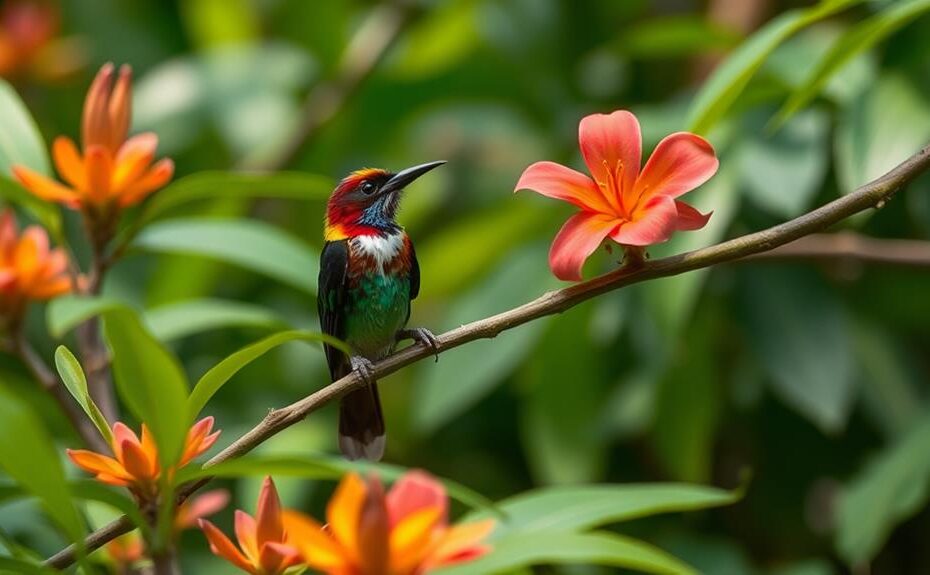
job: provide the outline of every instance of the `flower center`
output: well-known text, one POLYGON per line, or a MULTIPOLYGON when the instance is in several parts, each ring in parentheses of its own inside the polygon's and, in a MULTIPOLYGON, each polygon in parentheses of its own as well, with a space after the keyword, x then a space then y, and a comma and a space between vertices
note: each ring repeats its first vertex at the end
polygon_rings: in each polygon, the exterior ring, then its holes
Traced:
POLYGON ((631 215, 630 210, 627 210, 623 203, 623 177, 625 169, 622 160, 618 159, 613 167, 607 160, 603 160, 603 165, 607 180, 606 182, 598 182, 609 204, 616 212, 619 217, 629 220, 631 215))

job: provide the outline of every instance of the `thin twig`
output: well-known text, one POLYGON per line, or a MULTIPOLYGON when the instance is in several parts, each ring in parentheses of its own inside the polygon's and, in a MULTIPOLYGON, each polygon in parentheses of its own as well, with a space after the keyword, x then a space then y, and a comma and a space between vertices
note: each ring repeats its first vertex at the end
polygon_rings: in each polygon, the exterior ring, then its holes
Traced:
MULTIPOLYGON (((776 249, 802 237, 822 230, 852 215, 873 207, 879 207, 892 198, 896 191, 930 168, 930 144, 888 173, 851 193, 799 217, 768 229, 736 238, 708 247, 664 258, 644 262, 634 268, 624 267, 584 282, 544 294, 537 299, 505 312, 461 326, 438 336, 439 351, 444 352, 476 340, 493 338, 502 332, 543 317, 560 313, 599 295, 648 280, 682 274, 691 271, 738 260, 776 249)), ((286 407, 270 411, 260 423, 204 464, 208 467, 243 455, 323 406, 365 385, 364 381, 354 372, 286 407)), ((416 345, 401 350, 376 363, 373 376, 380 379, 422 359, 434 357, 434 350, 416 345)), ((96 549, 110 540, 132 529, 132 523, 124 516, 92 534, 84 542, 88 550, 96 549)), ((46 561, 48 565, 60 568, 70 565, 74 560, 73 546, 63 550, 46 561)), ((180 487, 178 496, 183 499, 208 482, 209 478, 180 487)))
POLYGON ((815 234, 801 238, 771 251, 760 253, 745 259, 744 261, 788 260, 819 260, 842 263, 848 262, 881 264, 923 268, 930 267, 930 242, 918 240, 872 238, 851 232, 841 232, 833 234, 815 234))
MULTIPOLYGON (((88 448, 101 453, 108 453, 110 449, 90 420, 79 407, 56 376, 32 347, 20 329, 14 331, 12 343, 14 352, 21 360, 38 383, 53 397, 67 417, 75 430, 88 448)), ((16 440, 10 437, 6 440, 16 440)))
POLYGON ((332 79, 319 83, 308 93, 302 108, 302 117, 288 138, 277 147, 258 158, 245 160, 240 168, 248 170, 276 171, 290 164, 312 141, 319 133, 321 127, 331 121, 357 92, 367 78, 372 74, 389 50, 405 29, 415 18, 418 10, 410 2, 398 0, 375 6, 353 36, 332 79))

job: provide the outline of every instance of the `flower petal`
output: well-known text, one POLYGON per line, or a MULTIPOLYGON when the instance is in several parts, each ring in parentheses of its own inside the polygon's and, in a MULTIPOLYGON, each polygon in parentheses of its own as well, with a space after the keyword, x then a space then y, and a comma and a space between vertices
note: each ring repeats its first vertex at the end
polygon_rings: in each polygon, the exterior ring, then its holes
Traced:
MULTIPOLYGON (((114 452, 118 460, 122 458, 121 444, 125 441, 130 441, 138 444, 139 440, 135 433, 127 426, 121 422, 116 422, 113 426, 113 444, 114 452)), ((143 435, 145 435, 145 429, 143 424, 143 435)))
POLYGON ((249 562, 246 558, 218 528, 209 521, 201 519, 199 525, 203 531, 209 542, 211 551, 215 554, 227 560, 240 569, 254 575, 258 572, 249 562))
POLYGON ((110 124, 108 106, 114 70, 113 63, 107 63, 99 71, 95 77, 89 89, 85 100, 82 118, 82 129, 83 145, 86 152, 92 145, 105 146, 109 143, 110 124))
POLYGON ((358 542, 358 532, 362 507, 366 498, 367 488, 360 476, 354 473, 349 473, 342 479, 327 507, 327 516, 329 527, 335 537, 353 560, 357 561, 360 553, 358 542))
POLYGON ((662 195, 652 196, 643 207, 637 210, 636 219, 631 222, 624 222, 610 237, 615 241, 623 245, 638 246, 648 246, 666 241, 675 230, 678 222, 678 214, 675 202, 670 196, 662 195))
POLYGON ((216 489, 204 493, 186 502, 179 510, 174 524, 180 529, 192 528, 196 526, 197 520, 214 514, 226 507, 230 499, 230 495, 228 491, 224 489, 216 489))
POLYGON ((53 145, 52 153, 56 168, 61 177, 72 186, 79 189, 86 187, 86 180, 84 163, 80 153, 75 144, 71 139, 63 136, 59 136, 54 140, 53 145))
POLYGON ((79 194, 73 190, 62 185, 26 167, 17 165, 12 168, 14 174, 24 187, 34 195, 44 200, 62 203, 72 207, 76 206, 79 202, 80 198, 79 194))
POLYGON ((124 191, 126 187, 142 176, 154 159, 158 141, 157 137, 152 131, 131 137, 120 149, 116 158, 113 185, 114 193, 119 193, 124 191))
POLYGON ((102 146, 95 145, 90 147, 86 152, 86 172, 87 184, 85 190, 86 194, 91 201, 97 203, 105 202, 109 196, 111 188, 111 179, 113 172, 113 161, 110 152, 102 146))
POLYGON ((150 460, 140 445, 129 440, 125 440, 119 445, 122 453, 122 463, 128 473, 135 478, 143 482, 155 478, 158 470, 158 465, 157 461, 150 460))
POLYGON ((642 147, 640 126, 636 117, 628 111, 620 110, 607 115, 603 114, 595 114, 584 117, 579 124, 579 142, 582 154, 591 174, 600 185, 607 186, 613 181, 616 192, 632 190, 640 171, 642 147))
POLYGON ((683 202, 675 200, 678 218, 676 229, 682 231, 689 231, 701 229, 707 224, 713 212, 709 212, 706 214, 702 214, 692 206, 683 202))
POLYGON ((254 518, 241 510, 236 510, 234 514, 234 529, 240 546, 245 555, 253 562, 258 562, 259 550, 256 533, 257 531, 256 523, 254 518))
POLYGON ((393 485, 386 498, 387 505, 390 518, 390 524, 392 528, 409 515, 426 508, 438 509, 443 523, 447 522, 448 512, 448 499, 444 485, 429 474, 420 470, 413 470, 406 473, 397 481, 393 485))
POLYGON ((528 189, 551 198, 569 202, 585 210, 603 212, 612 212, 610 205, 604 197, 602 191, 591 178, 581 173, 556 163, 547 161, 534 163, 525 170, 516 185, 515 190, 528 189))
POLYGON ((259 563, 268 575, 283 573, 288 568, 301 562, 301 555, 295 547, 286 544, 275 542, 268 542, 261 546, 259 563))
POLYGON ((295 511, 284 510, 282 519, 287 535, 288 543, 297 546, 303 556, 304 561, 312 568, 326 572, 340 572, 352 564, 352 560, 334 538, 317 522, 310 517, 295 511))
POLYGON ((581 270, 585 261, 597 248, 607 235, 620 224, 620 220, 613 216, 590 212, 580 212, 570 218, 563 226, 554 240, 549 253, 549 265, 555 276, 566 281, 578 281, 582 279, 581 270))
POLYGON ((110 457, 86 450, 72 450, 68 449, 66 453, 73 463, 87 472, 95 475, 104 473, 124 479, 131 479, 123 466, 116 460, 110 457))
POLYGON ((454 526, 447 530, 424 564, 425 569, 462 562, 462 561, 475 559, 490 551, 490 547, 480 543, 489 536, 494 529, 496 524, 492 518, 484 521, 473 522, 454 526))
POLYGON ((125 140, 128 132, 131 116, 131 78, 132 74, 131 67, 125 64, 120 67, 119 75, 109 99, 108 105, 109 127, 109 147, 115 152, 125 140))
POLYGON ((690 133, 680 132, 669 135, 660 142, 646 164, 636 184, 635 195, 640 204, 656 195, 665 195, 675 198, 701 185, 714 175, 719 165, 712 145, 701 137, 690 133))
POLYGON ((391 571, 395 573, 407 573, 420 564, 430 549, 433 538, 437 531, 442 530, 444 521, 442 509, 437 507, 426 507, 407 515, 390 531, 390 555, 391 571))
POLYGON ((174 172, 174 164, 172 160, 168 158, 164 158, 158 162, 139 179, 122 192, 119 197, 119 202, 120 206, 127 207, 140 202, 152 193, 162 187, 170 181, 174 172))
POLYGON ((269 476, 264 479, 260 492, 256 514, 256 541, 261 548, 266 542, 281 542, 284 538, 284 531, 281 516, 281 503, 273 479, 269 476))

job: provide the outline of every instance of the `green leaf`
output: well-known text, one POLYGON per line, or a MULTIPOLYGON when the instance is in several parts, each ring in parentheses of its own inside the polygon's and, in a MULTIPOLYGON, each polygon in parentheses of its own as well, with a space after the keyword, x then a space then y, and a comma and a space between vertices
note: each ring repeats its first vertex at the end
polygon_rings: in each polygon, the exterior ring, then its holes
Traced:
POLYGON ((146 205, 137 225, 142 225, 160 217, 179 207, 198 200, 217 199, 279 198, 325 202, 334 186, 334 182, 330 178, 301 172, 283 172, 272 174, 254 174, 234 172, 199 172, 177 180, 158 192, 146 205))
POLYGON ((834 41, 830 48, 820 59, 799 87, 795 90, 779 112, 775 119, 775 126, 779 127, 818 95, 833 75, 854 57, 868 50, 925 12, 930 9, 930 0, 906 0, 894 3, 873 16, 861 22, 834 41))
POLYGON ((56 242, 63 243, 63 230, 61 213, 57 205, 40 199, 25 189, 18 183, 0 174, 0 197, 26 210, 41 226, 45 228, 56 242))
MULTIPOLYGON (((205 477, 242 477, 261 475, 285 476, 313 479, 340 480, 346 473, 354 472, 364 476, 375 473, 387 481, 394 481, 410 470, 403 467, 381 463, 361 461, 346 461, 345 459, 328 456, 263 456, 249 455, 196 469, 190 467, 179 471, 179 481, 188 481, 205 477)), ((469 488, 456 482, 443 478, 437 478, 445 487, 450 497, 473 509, 479 509, 494 515, 500 515, 500 512, 492 501, 469 488)))
MULTIPOLYGON (((502 334, 493 340, 476 341, 443 354, 439 362, 420 364, 414 395, 419 400, 411 406, 413 423, 419 433, 424 434, 431 432, 472 406, 501 383, 532 349, 547 322, 541 319, 502 334)), ((542 294, 546 288, 555 284, 547 266, 545 254, 536 249, 524 249, 507 259, 488 281, 457 301, 451 309, 444 322, 446 326, 453 327, 503 311, 542 294)))
POLYGON ((274 334, 247 346, 230 355, 212 368, 200 378, 187 401, 187 409, 192 419, 196 417, 217 391, 242 368, 274 348, 284 343, 292 341, 322 342, 347 351, 345 344, 336 339, 320 333, 296 330, 292 330, 274 334))
POLYGON ((596 415, 600 410, 605 392, 601 384, 604 373, 604 362, 600 359, 605 350, 588 332, 594 309, 591 303, 550 321, 541 341, 523 371, 527 384, 521 411, 521 428, 522 444, 532 471, 539 482, 546 484, 574 484, 595 481, 601 477, 606 459, 606 444, 596 415), (575 382, 570 393, 564 393, 567 380, 575 382))
POLYGON ((71 482, 70 487, 75 497, 87 501, 92 501, 103 503, 129 517, 133 524, 143 530, 148 529, 149 525, 143 516, 138 505, 134 500, 123 493, 93 480, 71 482))
POLYGON ((548 218, 548 213, 537 205, 515 201, 506 207, 456 221, 416 247, 421 269, 430 276, 424 278, 419 297, 425 299, 456 294, 466 285, 495 267, 513 246, 526 239, 527 235, 536 232, 548 218))
POLYGON ((58 372, 65 386, 94 424, 108 445, 113 445, 113 440, 112 432, 107 421, 89 394, 86 377, 80 364, 71 352, 64 346, 58 346, 55 355, 55 361, 58 372))
POLYGON ((621 50, 631 56, 641 58, 666 58, 682 56, 692 57, 703 52, 725 50, 733 47, 740 42, 740 35, 732 30, 702 16, 690 15, 688 16, 675 16, 655 17, 639 22, 617 38, 616 43, 621 50))
POLYGON ((753 35, 730 55, 726 61, 717 68, 695 97, 689 116, 688 129, 693 132, 705 134, 727 113, 767 58, 780 44, 804 28, 857 4, 863 0, 825 0, 812 7, 787 11, 772 20, 753 35))
POLYGON ((19 484, 41 501, 45 510, 63 529, 71 541, 81 541, 86 530, 73 504, 58 451, 52 439, 29 405, 11 392, 4 383, 0 388, 0 437, 5 438, 0 443, 0 467, 19 484))
POLYGON ((745 183, 747 195, 759 206, 780 217, 793 218, 803 213, 810 205, 822 186, 829 163, 829 115, 820 110, 808 110, 792 119, 783 129, 772 135, 766 135, 763 127, 764 119, 757 113, 747 130, 748 136, 735 151, 741 179, 745 183))
POLYGON ((233 301, 213 299, 194 299, 166 305, 148 310, 145 315, 146 322, 156 337, 162 341, 176 340, 194 334, 216 329, 235 327, 280 328, 287 327, 287 322, 272 311, 262 306, 233 301))
POLYGON ((240 266, 290 285, 306 292, 315 293, 318 270, 318 257, 303 242, 276 228, 257 221, 239 220, 177 219, 154 224, 145 229, 132 245, 147 251, 204 256, 240 266))
POLYGON ((19 559, 8 557, 0 556, 0 573, 18 575, 54 575, 60 571, 46 567, 42 565, 19 559))
POLYGON ((837 432, 845 426, 854 395, 856 377, 849 323, 844 308, 816 275, 777 268, 765 269, 765 274, 746 273, 740 296, 741 309, 748 345, 769 376, 775 393, 797 411, 826 432, 837 432))
POLYGON ((110 311, 127 308, 127 304, 114 298, 102 296, 89 297, 81 296, 65 296, 52 300, 46 307, 46 324, 49 332, 54 338, 59 339, 78 326, 88 320, 110 311))
POLYGON ((390 71, 406 80, 411 80, 436 75, 453 67, 475 50, 480 44, 480 4, 474 0, 451 0, 437 5, 425 14, 403 37, 391 66, 390 71))
POLYGON ((108 312, 105 316, 104 332, 112 354, 113 370, 118 390, 121 396, 136 417, 148 425, 159 448, 159 453, 163 468, 172 465, 180 456, 191 421, 186 410, 187 394, 187 381, 178 360, 144 328, 138 316, 128 308, 108 312))
MULTIPOLYGON (((514 533, 572 532, 582 531, 601 526, 659 514, 692 511, 733 504, 743 496, 743 489, 728 491, 711 487, 678 483, 645 484, 558 486, 534 490, 517 495, 498 503, 497 507, 507 520, 500 525, 494 535, 495 539, 514 533)), ((473 520, 483 516, 479 514, 470 514, 465 520, 473 520)))
POLYGON ((16 92, 8 82, 0 79, 0 174, 8 176, 12 174, 11 165, 23 165, 47 176, 50 172, 50 166, 44 141, 30 113, 16 92))
POLYGON ((839 554, 852 566, 863 565, 876 556, 896 525, 910 517, 926 506, 930 481, 930 416, 926 416, 911 431, 890 446, 851 480, 840 500, 836 543, 839 554))
POLYGON ((880 77, 870 89, 844 109, 840 117, 835 137, 837 179, 842 193, 850 193, 858 187, 881 176, 905 159, 920 150, 930 138, 930 104, 909 78, 892 74, 887 74, 880 77))
POLYGON ((496 543, 490 554, 475 561, 436 571, 436 575, 482 575, 507 573, 523 567, 539 565, 600 565, 630 569, 647 573, 676 575, 697 574, 695 570, 660 549, 635 539, 610 533, 574 533, 542 532, 528 535, 522 534, 513 535, 496 543))

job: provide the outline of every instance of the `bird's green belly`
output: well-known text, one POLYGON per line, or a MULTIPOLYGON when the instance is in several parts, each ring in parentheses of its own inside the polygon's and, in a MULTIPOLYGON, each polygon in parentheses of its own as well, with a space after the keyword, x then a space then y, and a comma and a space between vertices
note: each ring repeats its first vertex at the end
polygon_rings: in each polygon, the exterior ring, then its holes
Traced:
POLYGON ((396 332, 403 328, 409 314, 409 281, 406 277, 388 276, 377 274, 367 274, 360 279, 355 287, 349 289, 347 296, 346 319, 345 325, 346 341, 354 352, 370 359, 378 359, 388 354, 394 348, 396 332))

